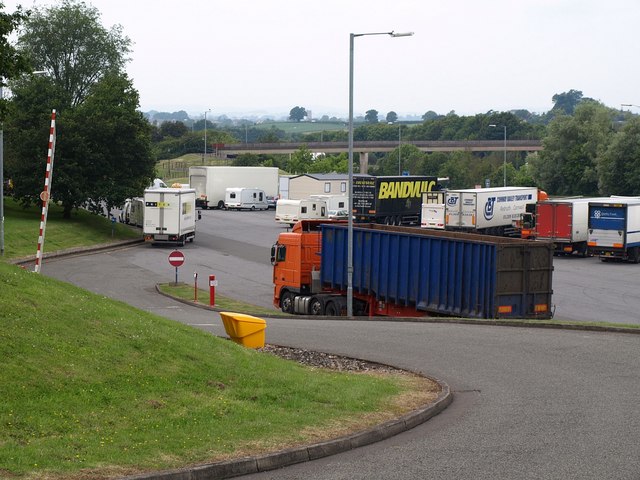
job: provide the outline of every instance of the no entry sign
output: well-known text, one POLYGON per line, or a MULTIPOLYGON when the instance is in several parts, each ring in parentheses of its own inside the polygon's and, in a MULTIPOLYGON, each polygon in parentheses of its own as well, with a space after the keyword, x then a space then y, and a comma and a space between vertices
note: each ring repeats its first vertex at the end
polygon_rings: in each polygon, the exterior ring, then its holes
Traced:
POLYGON ((176 268, 182 266, 184 262, 185 258, 183 253, 177 250, 174 250, 168 257, 170 265, 176 267, 176 268))

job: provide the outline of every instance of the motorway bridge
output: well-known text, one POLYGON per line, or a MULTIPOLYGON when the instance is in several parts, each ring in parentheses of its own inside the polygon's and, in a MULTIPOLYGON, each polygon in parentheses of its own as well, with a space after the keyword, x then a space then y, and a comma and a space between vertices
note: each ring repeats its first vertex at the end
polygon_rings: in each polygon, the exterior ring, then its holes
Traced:
MULTIPOLYGON (((481 152, 503 151, 530 152, 542 150, 542 144, 540 140, 507 140, 505 145, 504 140, 477 140, 455 141, 404 141, 400 144, 405 145, 410 144, 425 152, 445 152, 458 151, 481 152)), ((215 144, 216 154, 223 157, 234 155, 250 153, 257 154, 292 154, 303 146, 313 152, 332 153, 348 152, 348 142, 293 142, 291 143, 254 143, 232 144, 215 144)), ((354 152, 360 153, 383 152, 393 151, 400 143, 396 141, 355 141, 353 148, 354 152)))

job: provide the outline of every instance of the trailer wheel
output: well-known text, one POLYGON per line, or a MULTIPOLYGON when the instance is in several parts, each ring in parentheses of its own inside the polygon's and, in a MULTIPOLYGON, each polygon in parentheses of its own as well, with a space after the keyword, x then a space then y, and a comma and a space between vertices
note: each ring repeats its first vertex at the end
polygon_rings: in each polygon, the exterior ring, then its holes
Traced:
POLYGON ((629 255, 629 259, 632 263, 636 264, 640 263, 640 247, 633 247, 629 255))
POLYGON ((321 300, 317 297, 313 297, 310 301, 309 308, 309 313, 312 315, 323 315, 324 313, 323 304, 321 300))
POLYGON ((326 303, 325 310, 325 314, 328 316, 337 316, 339 315, 337 306, 336 306, 335 302, 330 300, 326 303))
POLYGON ((294 295, 290 292, 285 292, 282 297, 280 303, 283 313, 293 314, 294 299, 294 295))

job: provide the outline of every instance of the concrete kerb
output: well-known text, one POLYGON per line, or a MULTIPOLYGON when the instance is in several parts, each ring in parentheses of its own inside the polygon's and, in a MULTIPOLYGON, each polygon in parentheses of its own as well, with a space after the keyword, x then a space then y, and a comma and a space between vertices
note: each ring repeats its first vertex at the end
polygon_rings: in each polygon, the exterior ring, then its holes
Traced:
POLYGON ((242 458, 181 469, 122 477, 121 480, 221 480, 237 476, 268 471, 307 461, 313 460, 343 452, 384 440, 420 425, 441 412, 450 405, 453 400, 453 394, 447 384, 440 380, 428 376, 424 376, 439 384, 441 390, 436 400, 398 418, 356 433, 334 439, 305 446, 283 450, 267 454, 242 458))
MULTIPOLYGON (((112 250, 138 244, 145 241, 141 238, 137 239, 134 239, 95 245, 82 247, 77 247, 45 253, 41 256, 44 260, 54 258, 59 258, 76 255, 80 255, 105 251, 112 250)), ((37 256, 33 255, 34 256, 22 257, 9 260, 9 263, 17 265, 23 265, 35 262, 37 256)))

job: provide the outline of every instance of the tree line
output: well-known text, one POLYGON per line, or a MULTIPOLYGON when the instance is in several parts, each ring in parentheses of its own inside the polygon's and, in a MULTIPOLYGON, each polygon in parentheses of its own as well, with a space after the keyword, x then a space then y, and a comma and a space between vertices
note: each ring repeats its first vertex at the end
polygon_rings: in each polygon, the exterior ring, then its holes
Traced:
MULTIPOLYGON (((126 198, 139 195, 155 176, 156 161, 189 153, 212 152, 218 143, 347 141, 347 129, 289 135, 279 128, 263 129, 252 124, 202 120, 185 124, 183 112, 162 124, 151 124, 139 110, 139 94, 124 71, 131 44, 119 25, 108 29, 102 27, 98 10, 82 2, 64 0, 55 6, 5 14, 0 3, 0 82, 12 92, 9 98, 0 100, 0 114, 5 134, 5 178, 12 178, 12 194, 25 205, 37 203, 43 186, 51 105, 57 110, 58 136, 52 198, 63 205, 66 217, 79 206, 97 210, 122 204, 126 198), (17 32, 15 46, 7 39, 17 32), (201 132, 207 128, 207 146, 201 132)), ((504 172, 502 152, 482 153, 424 153, 406 142, 417 140, 501 140, 506 130, 507 139, 540 139, 545 149, 535 154, 508 152, 506 174, 509 185, 538 186, 552 195, 634 195, 640 193, 640 119, 629 112, 610 108, 574 90, 553 95, 554 108, 541 116, 525 111, 495 112, 466 116, 426 112, 420 124, 399 123, 394 111, 387 114, 387 122, 372 121, 379 116, 373 108, 367 112, 371 120, 357 123, 354 132, 355 141, 398 141, 398 148, 389 153, 370 154, 368 174, 395 175, 401 172, 449 177, 451 187, 472 187, 478 184, 501 185, 504 172)), ((348 172, 348 154, 326 155, 303 148, 291 155, 240 155, 232 164, 276 166, 291 174, 335 172, 348 172)), ((291 113, 306 114, 306 108, 298 106, 291 113)), ((353 170, 360 170, 357 154, 353 170)))

